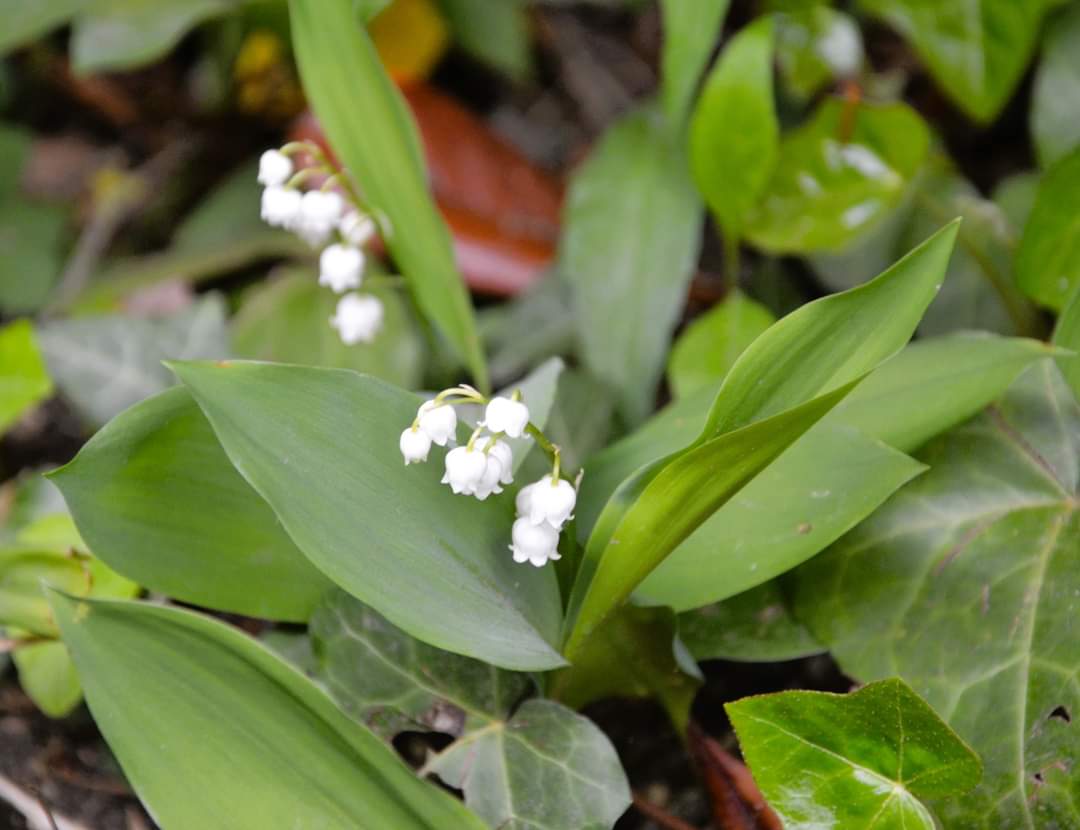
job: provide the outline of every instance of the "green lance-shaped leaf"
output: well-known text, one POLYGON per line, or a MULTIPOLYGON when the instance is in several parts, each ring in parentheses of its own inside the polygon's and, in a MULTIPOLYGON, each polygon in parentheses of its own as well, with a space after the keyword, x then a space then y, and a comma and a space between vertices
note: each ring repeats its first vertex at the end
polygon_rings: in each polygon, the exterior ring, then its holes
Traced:
POLYGON ((1049 4, 1046 0, 972 0, 963 3, 931 2, 924 0, 857 0, 860 11, 882 18, 908 37, 937 82, 955 103, 975 120, 985 123, 994 119, 1011 96, 1022 76, 1036 44, 1042 18, 1049 4))
POLYGON ((743 225, 769 180, 776 159, 779 140, 779 125, 773 100, 772 66, 773 50, 773 25, 771 17, 764 17, 742 30, 727 46, 707 79, 695 109, 690 128, 690 160, 695 182, 720 225, 732 268, 743 225))
POLYGON ((662 83, 661 96, 665 114, 674 127, 681 125, 691 101, 700 76, 714 47, 729 6, 729 0, 662 0, 661 7, 663 23, 662 83))
POLYGON ((282 528, 272 510, 233 467, 204 415, 185 388, 174 388, 140 403, 115 418, 86 444, 73 461, 50 476, 62 492, 79 529, 89 545, 111 567, 151 589, 205 607, 276 620, 305 621, 331 582, 303 555, 282 528))
POLYGON ((1048 169, 1039 186, 1034 206, 1025 226, 1015 261, 1016 278, 1022 290, 1041 305, 1060 311, 1080 280, 1080 146, 1048 169))
POLYGON ((795 613, 830 650, 847 675, 866 681, 897 674, 911 684, 982 757, 986 772, 982 784, 967 796, 935 805, 945 827, 1032 828, 1078 826, 1077 794, 1080 789, 1080 743, 1075 738, 1080 701, 1080 650, 1072 633, 1080 595, 1080 526, 1076 512, 1080 457, 1080 408, 1052 361, 1042 361, 1021 376, 1003 399, 984 414, 929 444, 919 456, 932 465, 931 471, 899 492, 884 508, 831 549, 784 579, 793 592, 795 613))
POLYGON ((34 336, 34 330, 28 320, 14 322, 0 329, 0 434, 31 407, 48 397, 52 391, 52 383, 34 336))
POLYGON ((509 493, 483 501, 455 496, 440 481, 445 451, 434 447, 427 465, 405 467, 398 446, 399 435, 414 419, 421 398, 388 384, 348 371, 241 362, 221 364, 193 363, 175 365, 176 372, 203 410, 232 463, 269 505, 300 550, 332 580, 422 641, 508 668, 548 670, 565 662, 555 650, 561 605, 553 569, 522 568, 513 562, 508 549, 514 507, 509 493))
POLYGON ((368 203, 386 219, 382 228, 388 247, 402 271, 420 308, 466 362, 481 389, 488 386, 488 374, 468 295, 454 261, 449 233, 428 191, 418 135, 407 109, 384 70, 369 36, 358 26, 350 0, 289 0, 293 40, 304 88, 336 154, 359 184, 368 203))
POLYGON ((847 695, 802 691, 792 691, 743 699, 725 706, 737 733, 742 751, 765 798, 789 830, 811 830, 818 827, 871 828, 878 830, 933 830, 938 826, 924 801, 966 791, 978 783, 981 771, 979 758, 909 686, 896 678, 874 683, 847 695))
POLYGON ((403 730, 449 733, 456 741, 429 760, 426 769, 465 793, 466 802, 494 828, 610 828, 630 803, 628 786, 617 757, 607 738, 591 721, 550 700, 522 700, 535 690, 530 676, 507 671, 420 643, 371 609, 341 592, 330 596, 312 619, 311 631, 319 661, 318 675, 344 709, 388 740, 403 730))
POLYGON ((484 825, 452 797, 416 777, 377 737, 342 714, 327 696, 300 673, 252 639, 233 628, 190 612, 132 602, 79 600, 55 592, 50 597, 65 642, 74 659, 93 716, 135 790, 163 830, 254 830, 294 830, 299 827, 423 830, 448 827, 479 828, 484 825))

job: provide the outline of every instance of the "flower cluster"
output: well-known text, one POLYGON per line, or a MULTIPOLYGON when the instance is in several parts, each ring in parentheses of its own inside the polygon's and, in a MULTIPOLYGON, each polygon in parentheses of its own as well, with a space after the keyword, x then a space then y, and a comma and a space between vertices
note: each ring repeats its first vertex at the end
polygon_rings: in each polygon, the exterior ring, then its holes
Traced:
MULTIPOLYGON (((543 437, 529 422, 529 411, 516 392, 512 398, 496 397, 489 401, 472 387, 460 386, 440 392, 435 398, 421 405, 413 422, 400 436, 399 446, 406 465, 426 461, 433 444, 452 447, 445 457, 445 470, 441 482, 448 485, 455 494, 475 496, 479 501, 504 491, 502 486, 513 483, 513 450, 503 438, 519 438, 528 434, 543 437), (454 446, 458 417, 454 406, 459 403, 477 403, 485 405, 484 417, 464 446, 454 446)), ((528 562, 537 567, 560 558, 557 548, 562 527, 571 518, 576 501, 576 490, 570 482, 559 478, 559 450, 544 439, 545 449, 552 453, 554 465, 552 473, 521 489, 516 496, 517 518, 513 525, 511 551, 515 562, 528 562)))
POLYGON ((309 171, 319 172, 327 168, 308 168, 297 173, 289 153, 307 145, 288 145, 281 150, 267 150, 260 158, 258 180, 264 187, 261 203, 261 217, 270 225, 293 231, 315 248, 325 246, 319 258, 319 283, 342 295, 330 322, 347 345, 372 342, 383 324, 384 313, 383 304, 374 296, 361 294, 356 291, 362 283, 366 258, 363 249, 375 236, 376 228, 373 219, 349 204, 341 194, 326 188, 336 180, 333 174, 322 189, 301 191, 300 185, 309 171))

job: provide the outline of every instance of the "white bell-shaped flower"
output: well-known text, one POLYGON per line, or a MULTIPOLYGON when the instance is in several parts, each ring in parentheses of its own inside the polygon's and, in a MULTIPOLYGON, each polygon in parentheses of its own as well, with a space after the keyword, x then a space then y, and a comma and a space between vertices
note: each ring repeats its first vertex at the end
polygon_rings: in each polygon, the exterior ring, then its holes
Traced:
POLYGON ((399 445, 406 466, 413 463, 426 462, 433 442, 428 434, 416 427, 409 427, 401 434, 399 445))
POLYGON ((383 324, 384 312, 382 302, 373 296, 351 293, 342 296, 338 303, 334 316, 330 318, 330 323, 338 332, 343 342, 348 345, 364 342, 371 343, 383 324))
POLYGON ((441 482, 449 485, 455 494, 474 494, 478 485, 483 477, 487 466, 487 457, 479 448, 457 447, 449 452, 445 459, 445 473, 441 482))
POLYGON ((571 483, 563 479, 553 480, 552 475, 547 475, 534 484, 528 499, 528 518, 534 524, 546 523, 557 530, 561 529, 564 523, 571 518, 576 502, 576 492, 571 483))
POLYGON ((482 501, 492 494, 502 493, 500 482, 503 472, 503 464, 499 457, 489 451, 486 455, 485 469, 483 474, 475 486, 474 495, 482 501))
POLYGON ((561 558, 557 550, 559 536, 559 532, 548 524, 533 524, 526 518, 519 518, 513 523, 511 549, 514 561, 520 563, 529 562, 536 567, 540 567, 550 560, 557 560, 561 558))
POLYGON ((376 232, 376 226, 372 218, 355 210, 350 210, 343 215, 339 223, 339 231, 343 239, 350 245, 357 247, 364 247, 374 236, 376 232))
POLYGON ((530 417, 528 408, 524 403, 503 397, 495 397, 487 405, 483 424, 491 433, 504 433, 510 437, 517 438, 522 436, 530 417))
POLYGON ((315 247, 324 244, 333 232, 344 210, 344 201, 338 193, 313 190, 303 194, 300 207, 300 213, 295 228, 296 232, 310 244, 315 247))
POLYGON ((272 149, 263 153, 259 160, 258 183, 268 187, 284 185, 293 173, 293 163, 286 155, 278 150, 272 149))
POLYGON ((364 264, 364 254, 360 249, 339 244, 332 244, 325 249, 320 256, 320 267, 319 284, 327 286, 337 294, 348 290, 357 288, 361 283, 364 264))
POLYGON ((498 458, 502 467, 502 473, 499 480, 499 484, 509 484, 513 482, 513 453, 511 448, 506 442, 500 441, 496 441, 487 452, 492 455, 498 458))
POLYGON ((427 434, 434 443, 440 446, 445 446, 456 436, 457 420, 457 415, 453 406, 448 404, 437 404, 433 401, 426 401, 418 410, 419 427, 427 434))
POLYGON ((261 218, 271 226, 291 229, 297 224, 301 211, 302 194, 297 190, 278 185, 267 187, 263 192, 261 200, 261 218))
POLYGON ((515 498, 515 505, 517 516, 528 519, 531 515, 532 495, 538 485, 534 483, 526 486, 520 489, 515 498))

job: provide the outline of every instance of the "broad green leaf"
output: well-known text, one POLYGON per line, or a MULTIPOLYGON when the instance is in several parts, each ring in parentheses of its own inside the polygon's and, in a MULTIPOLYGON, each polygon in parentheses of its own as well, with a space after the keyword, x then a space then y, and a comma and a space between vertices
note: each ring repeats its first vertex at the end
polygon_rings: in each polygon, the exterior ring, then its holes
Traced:
POLYGON ((63 24, 83 6, 85 0, 36 0, 36 2, 23 2, 19 0, 11 0, 3 5, 4 25, 0 30, 0 54, 25 45, 63 24))
POLYGON ((205 607, 269 619, 305 621, 331 583, 302 554, 281 527, 270 508, 232 466, 204 415, 185 388, 172 388, 120 414, 88 442, 72 462, 49 476, 60 488, 82 534, 96 554, 113 568, 155 591, 205 607))
POLYGON ((155 0, 85 0, 79 4, 80 12, 75 22, 71 44, 72 65, 76 72, 85 74, 126 70, 154 61, 169 52, 190 29, 210 18, 224 14, 239 7, 241 0, 186 0, 162 3, 155 0))
POLYGON ((20 686, 40 710, 50 717, 61 718, 71 713, 82 700, 82 689, 74 666, 63 643, 56 641, 47 641, 21 646, 12 653, 12 658, 18 672, 20 686))
POLYGON ((385 830, 483 826, 458 801, 419 778, 370 732, 347 719, 316 686, 253 639, 221 623, 184 611, 137 603, 80 600, 53 593, 52 604, 84 687, 91 713, 140 798, 162 828, 205 828, 209 830, 290 830, 300 827, 385 830))
POLYGON ((572 661, 608 616, 629 597, 632 591, 684 540, 843 398, 857 380, 777 415, 694 445, 670 458, 656 463, 655 468, 622 486, 609 501, 590 536, 570 601, 565 630, 567 657, 572 661))
POLYGON ((714 390, 739 356, 753 340, 775 322, 775 318, 766 307, 735 290, 702 316, 691 322, 675 342, 668 363, 668 379, 675 397, 683 397, 706 387, 714 390))
POLYGON ((778 662, 797 659, 821 653, 826 648, 815 640, 806 627, 792 616, 787 599, 783 594, 779 582, 773 580, 720 602, 678 615, 678 635, 696 660, 719 659, 750 662, 778 662))
POLYGON ((19 320, 0 328, 0 434, 17 421, 28 409, 46 399, 52 392, 52 383, 36 342, 32 325, 27 320, 19 320))
POLYGON ((38 325, 37 333, 49 370, 61 392, 73 403, 81 415, 93 425, 101 425, 132 405, 169 387, 175 381, 161 362, 168 359, 221 358, 229 356, 224 300, 211 294, 188 310, 159 320, 118 315, 93 316, 47 321, 38 325))
POLYGON ((739 32, 726 47, 707 79, 694 111, 689 134, 690 162, 694 180, 722 230, 732 266, 735 261, 734 249, 737 245, 747 218, 768 183, 776 162, 779 139, 779 125, 773 100, 772 64, 773 56, 773 23, 771 17, 764 17, 739 32))
POLYGON ((1019 286, 1034 300, 1057 311, 1061 309, 1080 279, 1080 153, 1078 147, 1047 171, 1039 186, 1034 207, 1025 227, 1016 259, 1016 276, 1019 286))
POLYGON ((512 561, 508 551, 513 509, 510 493, 483 501, 455 496, 440 481, 444 451, 434 447, 428 465, 405 467, 397 444, 401 432, 414 419, 420 398, 372 378, 347 371, 237 362, 221 364, 187 363, 173 368, 200 405, 234 466, 268 503, 301 551, 335 582, 416 637, 437 646, 509 668, 550 669, 564 662, 554 649, 561 607, 553 569, 523 569, 512 561))
POLYGON ((1065 827, 1077 824, 1078 746, 1069 723, 1080 709, 1080 692, 1074 680, 1080 659, 1069 633, 1079 597, 1076 496, 1080 462, 1080 408, 1052 362, 1044 360, 1020 377, 1005 397, 985 414, 937 440, 920 454, 933 468, 832 549, 791 575, 796 614, 830 650, 846 674, 864 681, 895 674, 905 677, 980 754, 987 770, 981 787, 966 797, 941 804, 938 808, 945 827, 1065 827))
POLYGON ((701 75, 716 43, 729 6, 729 0, 663 0, 660 5, 662 17, 663 38, 661 98, 666 116, 673 126, 681 126, 691 103, 701 75))
POLYGON ((438 0, 451 28, 455 39, 463 50, 514 80, 525 80, 532 71, 528 12, 524 0, 438 0))
POLYGON ((589 456, 606 445, 612 430, 614 404, 612 396, 601 383, 586 372, 568 368, 561 374, 555 403, 549 415, 545 432, 553 443, 560 447, 562 462, 567 470, 580 470, 589 456))
POLYGON ((902 103, 853 105, 836 98, 825 100, 808 122, 784 136, 773 175, 755 209, 746 222, 745 234, 752 243, 770 253, 802 253, 839 250, 883 220, 903 197, 907 186, 920 168, 928 153, 930 137, 926 124, 916 112, 902 103))
POLYGON ((586 719, 550 701, 521 701, 533 691, 533 682, 527 675, 500 670, 484 663, 422 644, 369 608, 342 593, 331 595, 313 618, 311 630, 320 665, 319 676, 344 710, 388 740, 401 731, 432 731, 450 734, 456 741, 428 762, 426 770, 437 774, 449 785, 464 791, 466 802, 494 828, 608 828, 629 804, 629 791, 619 761, 605 736, 586 719))
POLYGON ((938 826, 924 801, 965 791, 978 784, 981 771, 979 758, 909 686, 896 678, 875 683, 846 695, 806 691, 793 691, 747 698, 724 706, 736 731, 743 754, 763 795, 787 828, 805 830, 818 827, 934 830, 938 826))
POLYGON ((390 252, 400 267, 422 312, 430 319, 468 365, 480 388, 488 386, 488 375, 469 298, 454 261, 449 233, 428 191, 420 145, 414 124, 401 98, 384 71, 368 34, 356 25, 351 0, 289 0, 293 42, 305 90, 334 151, 360 186, 368 203, 383 217, 382 230, 390 252))
POLYGON ((853 428, 828 420, 816 425, 695 530, 638 587, 634 596, 643 603, 672 606, 676 611, 690 610, 738 594, 798 565, 827 547, 886 501, 900 487, 926 469, 922 464, 853 428))
POLYGON ((1030 115, 1030 127, 1040 165, 1048 168, 1080 145, 1080 127, 1074 114, 1080 109, 1080 63, 1076 58, 1080 45, 1080 7, 1073 5, 1053 19, 1046 36, 1042 56, 1035 78, 1030 115))
POLYGON ((492 376, 497 386, 522 376, 531 368, 553 354, 569 354, 574 350, 575 328, 568 287, 551 274, 511 301, 486 308, 479 312, 479 324, 482 338, 488 351, 492 376))
POLYGON ((835 79, 853 78, 860 72, 864 59, 862 38, 857 23, 847 14, 820 3, 814 3, 805 8, 792 10, 777 17, 777 63, 786 88, 797 100, 804 101, 815 95, 835 79))
POLYGON ((701 234, 701 207, 688 173, 685 157, 656 111, 648 110, 627 116, 610 129, 573 179, 565 212, 565 227, 559 250, 559 271, 572 287, 574 314, 583 362, 589 370, 609 383, 618 394, 620 414, 630 423, 640 422, 652 409, 670 337, 679 316, 697 257, 701 234))
POLYGON ((1057 365, 1076 398, 1080 401, 1080 289, 1076 289, 1059 316, 1053 335, 1054 344, 1069 350, 1075 354, 1058 356, 1057 365))
POLYGON ((338 333, 327 322, 334 312, 337 296, 317 283, 313 270, 296 270, 260 285, 248 294, 232 322, 232 342, 237 357, 326 367, 355 369, 406 388, 416 388, 421 380, 423 349, 412 316, 398 293, 386 288, 369 291, 382 301, 385 312, 384 323, 374 343, 349 346, 343 343, 338 333))
POLYGON ((1034 51, 1043 15, 1048 5, 1044 0, 968 0, 964 2, 940 2, 936 0, 858 0, 857 7, 862 11, 885 20, 908 38, 939 85, 959 107, 978 122, 990 122, 997 116, 1016 88, 1034 51))

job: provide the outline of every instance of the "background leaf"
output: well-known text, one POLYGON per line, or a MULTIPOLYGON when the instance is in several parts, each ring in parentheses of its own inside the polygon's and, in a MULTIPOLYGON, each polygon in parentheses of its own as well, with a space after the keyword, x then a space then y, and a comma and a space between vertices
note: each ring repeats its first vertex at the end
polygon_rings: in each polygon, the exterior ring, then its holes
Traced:
POLYGON ((1060 310, 1080 279, 1080 212, 1077 195, 1080 191, 1080 147, 1047 170, 1038 188, 1035 204, 1025 227, 1016 259, 1016 276, 1020 287, 1041 305, 1060 310))
POLYGON ((406 468, 398 448, 398 435, 414 418, 421 399, 391 385, 347 371, 237 362, 222 365, 180 364, 173 367, 203 410, 234 466, 268 503, 301 551, 335 582, 418 638, 437 646, 509 668, 548 669, 564 662, 554 649, 561 607, 553 569, 522 568, 513 562, 508 550, 513 508, 510 493, 483 501, 455 496, 440 482, 444 452, 435 447, 427 465, 406 468))
POLYGON ((691 102, 699 80, 713 50, 729 6, 729 0, 663 0, 660 5, 663 23, 662 83, 661 96, 665 113, 672 126, 681 126, 691 102))
POLYGON ((776 33, 776 58, 785 87, 798 101, 807 100, 827 86, 832 80, 850 78, 858 74, 864 61, 862 36, 857 24, 852 17, 825 4, 815 2, 800 8, 793 8, 777 16, 776 33))
POLYGON ((443 828, 448 824, 472 829, 482 825, 450 796, 418 778, 368 731, 348 720, 317 687, 255 641, 222 624, 187 612, 135 603, 76 600, 53 593, 53 607, 83 683, 92 714, 141 799, 164 828, 198 827, 210 830, 292 830, 299 826, 331 828, 443 828))
POLYGON ((617 393, 620 413, 629 424, 641 421, 653 407, 670 335, 677 321, 697 256, 701 233, 700 204, 689 177, 684 156, 656 112, 649 110, 630 115, 612 126, 573 179, 565 212, 565 228, 560 242, 559 271, 573 288, 573 303, 582 360, 588 369, 609 383, 617 393))
POLYGON ((850 676, 867 681, 899 672, 981 755, 987 771, 981 786, 967 797, 940 805, 944 826, 1067 826, 1076 823, 1077 754, 1072 725, 1080 700, 1074 678, 1077 665, 1069 634, 1080 591, 1075 565, 1077 541, 1075 503, 1080 453, 1080 409, 1051 361, 1044 361, 1023 374, 997 406, 928 446, 921 455, 933 468, 837 545, 790 576, 796 611, 850 676))
POLYGON ((463 50, 511 78, 520 81, 526 79, 532 71, 532 62, 528 13, 524 0, 503 0, 493 3, 482 0, 438 0, 457 42, 463 50))
POLYGON ((786 827, 807 828, 825 823, 838 827, 886 827, 934 829, 937 825, 922 800, 968 790, 980 780, 979 757, 904 683, 896 678, 875 683, 844 696, 819 692, 793 691, 742 699, 726 706, 744 755, 761 790, 786 827))
POLYGON ((0 328, 0 407, 0 434, 17 421, 28 409, 47 398, 52 392, 52 382, 36 342, 32 325, 28 321, 20 320, 0 328))
POLYGON ((487 368, 475 328, 472 307, 453 258, 449 234, 428 191, 419 141, 408 111, 381 66, 368 35, 357 26, 349 0, 289 0, 294 46, 305 90, 335 153, 359 184, 368 203, 386 217, 382 233, 419 306, 468 365, 480 388, 488 386, 487 368))
POLYGON ((1080 65, 1076 60, 1077 51, 1080 47, 1080 8, 1072 4, 1053 19, 1048 29, 1034 84, 1030 120, 1030 127, 1040 165, 1045 168, 1067 155, 1080 144, 1080 128, 1074 114, 1080 107, 1080 65))

